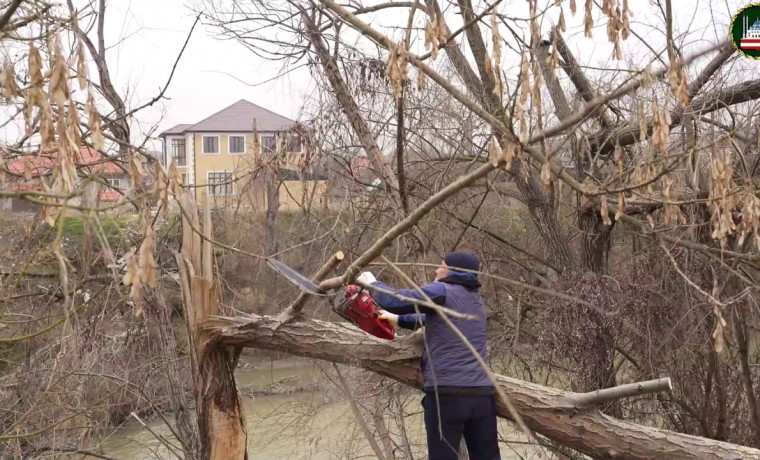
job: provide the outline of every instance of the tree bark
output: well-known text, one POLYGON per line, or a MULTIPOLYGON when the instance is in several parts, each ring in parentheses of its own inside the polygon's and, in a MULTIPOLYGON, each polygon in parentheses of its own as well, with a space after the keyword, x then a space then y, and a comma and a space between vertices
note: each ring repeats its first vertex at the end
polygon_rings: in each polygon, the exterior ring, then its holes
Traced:
POLYGON ((581 262, 583 268, 596 273, 604 273, 606 270, 607 260, 611 243, 611 238, 615 223, 615 220, 609 225, 605 225, 597 208, 592 206, 581 209, 578 213, 578 219, 579 227, 582 233, 581 262))
POLYGON ((265 215, 266 221, 266 233, 267 255, 271 255, 278 252, 277 232, 277 220, 280 197, 279 192, 280 183, 276 172, 267 169, 265 181, 266 209, 265 215))
MULTIPOLYGON (((181 254, 177 255, 184 304, 191 348, 191 360, 192 364, 201 460, 218 459, 247 459, 247 437, 244 416, 235 381, 234 372, 241 349, 230 344, 211 342, 208 332, 202 329, 203 322, 209 317, 221 314, 220 296, 214 279, 212 246, 208 240, 201 241, 201 236, 194 232, 183 212, 182 227, 183 232, 181 254)), ((195 228, 200 228, 196 210, 188 195, 184 194, 181 198, 182 206, 190 217, 195 228)), ((206 201, 204 208, 203 231, 208 238, 212 238, 211 229, 210 206, 206 201)))
MULTIPOLYGON (((693 100, 691 107, 694 113, 702 115, 734 105, 760 99, 760 80, 756 79, 721 89, 693 100)), ((614 150, 616 143, 622 146, 632 145, 640 142, 638 123, 630 123, 625 125, 612 128, 608 130, 603 130, 589 139, 589 143, 593 146, 594 150, 603 155, 609 154, 614 150)), ((684 112, 675 110, 671 112, 671 128, 680 125, 684 119, 684 112)), ((652 120, 648 121, 647 135, 652 136, 652 120)))
MULTIPOLYGON (((525 422, 531 429, 557 442, 596 458, 635 459, 733 459, 760 458, 760 450, 639 425, 615 419, 593 410, 580 410, 571 403, 577 394, 497 375, 498 381, 525 422)), ((390 341, 375 338, 346 323, 332 323, 314 320, 284 324, 272 317, 252 315, 247 318, 214 318, 205 322, 202 327, 213 344, 283 351, 296 355, 362 367, 421 390, 422 384, 419 360, 422 350, 421 335, 414 334, 390 341)), ((499 415, 508 419, 507 409, 499 402, 499 415)))

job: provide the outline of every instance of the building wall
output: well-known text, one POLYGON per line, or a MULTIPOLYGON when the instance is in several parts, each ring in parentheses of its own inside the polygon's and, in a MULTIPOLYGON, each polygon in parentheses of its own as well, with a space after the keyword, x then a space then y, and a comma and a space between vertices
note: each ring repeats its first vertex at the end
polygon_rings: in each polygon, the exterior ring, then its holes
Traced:
POLYGON ((165 140, 166 158, 167 162, 166 163, 167 168, 174 162, 172 144, 173 139, 185 139, 185 145, 186 159, 185 166, 176 166, 181 179, 183 173, 187 178, 186 186, 192 184, 192 174, 191 174, 193 159, 192 151, 192 146, 188 141, 189 136, 181 135, 167 135, 165 140))
MULTIPOLYGON (((252 168, 255 159, 252 151, 253 139, 253 134, 245 135, 245 154, 229 154, 229 133, 192 133, 193 148, 195 153, 193 169, 194 173, 193 184, 199 187, 196 191, 196 199, 207 193, 208 173, 213 172, 231 172, 234 178, 241 178, 252 168), (203 153, 203 136, 216 136, 219 140, 219 152, 215 154, 203 153)), ((238 194, 244 186, 244 182, 239 180, 233 184, 233 194, 238 194)), ((216 200, 222 200, 218 196, 216 200)))
POLYGON ((283 181, 280 186, 279 193, 279 199, 280 205, 279 210, 284 211, 296 211, 305 208, 317 211, 327 209, 327 191, 328 185, 327 181, 283 181))
MULTIPOLYGON (((266 199, 262 179, 251 181, 248 175, 255 166, 256 158, 253 150, 254 138, 252 133, 245 134, 244 154, 230 154, 229 149, 229 136, 239 136, 243 133, 215 133, 187 133, 186 138, 186 148, 188 153, 187 168, 178 168, 180 174, 187 172, 190 184, 195 185, 195 196, 199 203, 206 197, 215 205, 237 205, 261 210, 265 208, 266 199), (210 195, 208 187, 208 175, 212 172, 222 172, 231 173, 233 178, 233 196, 210 195), (218 154, 203 153, 203 136, 218 136, 218 154)), ((296 211, 301 209, 304 201, 304 181, 284 181, 280 187, 280 211, 296 211)), ((311 209, 326 209, 327 181, 306 181, 308 192, 305 200, 312 199, 311 209)), ((296 170, 304 155, 298 154, 287 155, 284 167, 296 170)), ((259 136, 271 135, 275 133, 261 132, 259 136)), ((166 136, 170 151, 170 136, 166 136)))

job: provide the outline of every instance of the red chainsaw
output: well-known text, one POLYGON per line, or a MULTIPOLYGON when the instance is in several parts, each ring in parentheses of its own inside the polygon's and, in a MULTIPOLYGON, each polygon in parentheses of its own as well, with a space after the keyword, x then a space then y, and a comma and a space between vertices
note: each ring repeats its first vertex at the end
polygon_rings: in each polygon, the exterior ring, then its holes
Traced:
POLYGON ((306 292, 316 296, 325 297, 333 311, 362 330, 374 336, 388 340, 393 340, 395 336, 395 328, 387 321, 379 318, 379 309, 367 290, 361 286, 353 284, 347 286, 345 290, 341 291, 328 292, 319 287, 315 282, 280 261, 268 258, 267 263, 272 269, 306 292))

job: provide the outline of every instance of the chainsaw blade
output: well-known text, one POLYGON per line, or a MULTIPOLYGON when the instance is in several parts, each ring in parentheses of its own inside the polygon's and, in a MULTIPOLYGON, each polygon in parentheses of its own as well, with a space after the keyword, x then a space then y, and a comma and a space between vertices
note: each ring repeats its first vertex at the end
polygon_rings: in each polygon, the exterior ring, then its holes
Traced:
POLYGON ((328 293, 319 287, 315 282, 298 272, 294 270, 282 262, 271 258, 266 258, 268 266, 304 291, 311 294, 316 295, 323 296, 328 293))

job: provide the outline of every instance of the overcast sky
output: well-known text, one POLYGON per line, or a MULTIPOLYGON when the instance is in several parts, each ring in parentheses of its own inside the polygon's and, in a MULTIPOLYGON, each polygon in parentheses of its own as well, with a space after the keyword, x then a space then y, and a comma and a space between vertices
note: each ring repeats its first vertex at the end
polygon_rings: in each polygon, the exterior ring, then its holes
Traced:
MULTIPOLYGON (((194 123, 241 99, 245 99, 288 117, 297 118, 303 94, 309 87, 309 74, 302 70, 276 79, 282 64, 268 62, 256 56, 237 42, 216 39, 211 28, 198 23, 166 93, 167 99, 144 111, 138 117, 146 130, 159 121, 159 132, 181 123, 194 123), (273 79, 270 83, 258 84, 273 79)), ((195 19, 185 0, 117 0, 109 2, 106 17, 107 42, 114 46, 108 52, 108 61, 122 94, 131 94, 131 107, 151 98, 165 85, 173 64, 195 19)), ((157 150, 161 144, 155 143, 157 150)))
MULTIPOLYGON (((142 134, 158 122, 159 132, 181 123, 195 123, 240 99, 246 99, 288 117, 297 119, 304 95, 312 89, 310 76, 304 68, 278 78, 281 62, 269 62, 253 54, 238 42, 215 38, 212 28, 199 24, 191 38, 164 99, 138 115, 142 134)), ((134 107, 156 95, 165 84, 171 69, 194 20, 194 14, 188 7, 188 1, 197 3, 203 0, 113 0, 108 3, 106 22, 109 66, 118 91, 128 97, 128 106, 134 107)), ((730 15, 746 3, 738 0, 711 2, 707 0, 679 0, 674 2, 676 31, 692 29, 691 40, 714 43, 716 35, 727 38, 730 15), (711 24, 713 12, 720 25, 711 24)), ((577 0, 578 14, 572 19, 565 0, 565 15, 570 29, 566 34, 568 42, 582 63, 594 65, 610 64, 611 45, 607 41, 605 30, 606 19, 598 19, 593 40, 582 37, 583 0, 577 0)), ((664 43, 663 22, 657 6, 646 0, 629 0, 634 15, 631 19, 631 28, 645 35, 641 37, 657 50, 664 43)), ((526 0, 504 0, 499 10, 511 16, 524 16, 527 9, 526 0)), ((623 45, 628 58, 639 52, 642 56, 651 56, 651 52, 634 36, 623 45)), ((507 68, 517 64, 519 60, 506 57, 502 60, 507 68)), ((396 17, 385 17, 391 21, 378 20, 375 24, 399 23, 396 17)), ((12 142, 14 136, 4 129, 0 136, 12 142)), ((86 5, 90 0, 75 0, 75 5, 86 5)), ((543 33, 551 26, 548 22, 542 25, 543 33)), ((381 0, 364 0, 365 6, 381 0)), ((161 143, 153 142, 152 147, 159 150, 161 143)), ((595 16, 602 14, 595 8, 595 16)))

